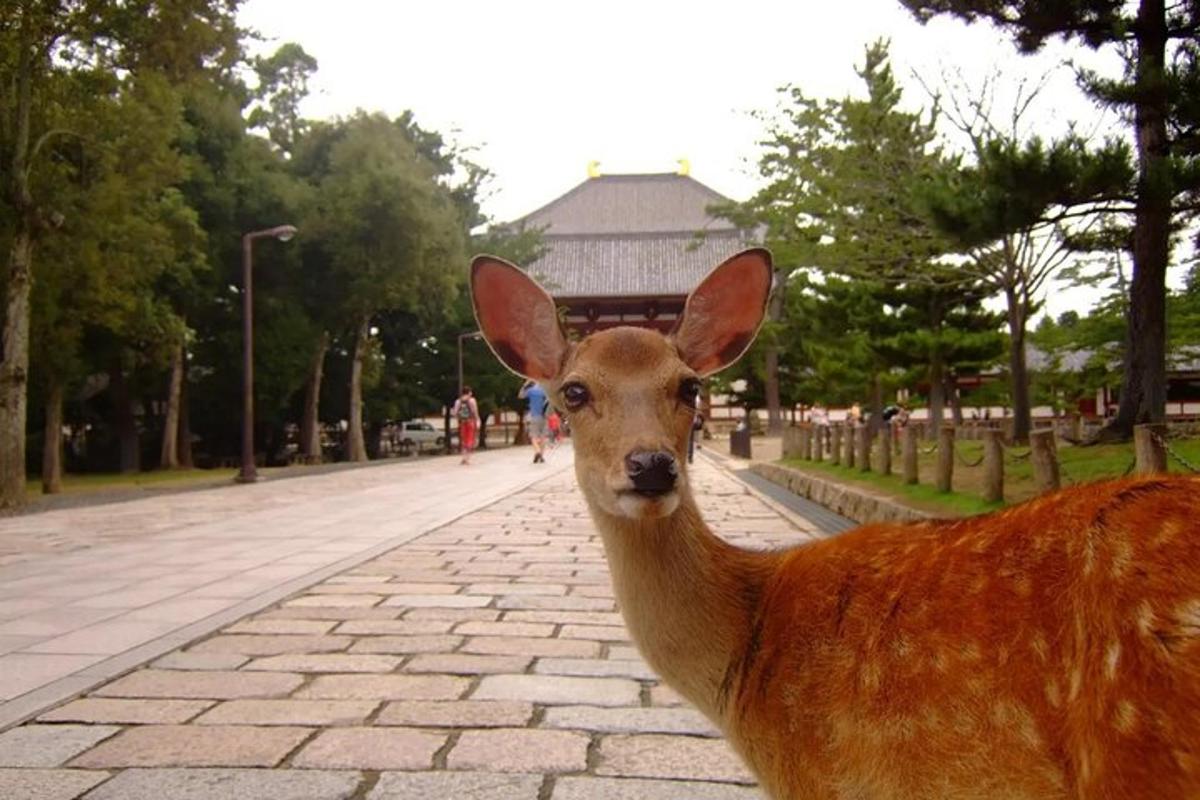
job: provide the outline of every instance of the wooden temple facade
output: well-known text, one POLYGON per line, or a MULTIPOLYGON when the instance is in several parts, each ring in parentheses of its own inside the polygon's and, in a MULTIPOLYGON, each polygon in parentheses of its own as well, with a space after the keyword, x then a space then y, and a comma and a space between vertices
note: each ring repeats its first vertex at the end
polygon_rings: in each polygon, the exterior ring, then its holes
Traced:
POLYGON ((711 216, 709 208, 730 200, 683 173, 596 175, 513 224, 541 230, 546 251, 538 260, 525 266, 564 310, 567 328, 581 335, 620 324, 652 327, 667 332, 675 325, 689 291, 715 266, 733 254, 754 244, 752 238, 728 221, 711 216))

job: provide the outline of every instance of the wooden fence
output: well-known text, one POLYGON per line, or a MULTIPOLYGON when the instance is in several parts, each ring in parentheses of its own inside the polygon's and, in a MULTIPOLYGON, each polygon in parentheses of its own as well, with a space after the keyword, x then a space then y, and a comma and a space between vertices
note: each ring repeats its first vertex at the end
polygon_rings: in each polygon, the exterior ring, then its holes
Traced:
MULTIPOLYGON (((840 423, 817 426, 808 422, 784 429, 783 455, 808 461, 829 463, 885 475, 892 474, 893 450, 900 458, 900 474, 906 484, 919 484, 919 456, 922 451, 924 423, 916 422, 897 430, 885 425, 878 433, 878 442, 873 442, 868 426, 840 423)), ((1031 433, 1029 452, 1006 456, 1006 431, 1001 428, 975 425, 965 428, 948 424, 941 426, 935 443, 924 453, 937 455, 932 483, 942 492, 952 491, 955 461, 964 459, 954 450, 958 437, 983 441, 983 451, 978 461, 964 464, 969 467, 983 466, 982 496, 988 503, 1004 500, 1004 469, 1006 458, 1030 459, 1034 482, 1039 492, 1058 490, 1062 482, 1062 471, 1059 465, 1056 428, 1037 429, 1031 433)), ((1135 427, 1134 459, 1129 472, 1136 474, 1165 472, 1167 468, 1166 424, 1143 424, 1135 427)))

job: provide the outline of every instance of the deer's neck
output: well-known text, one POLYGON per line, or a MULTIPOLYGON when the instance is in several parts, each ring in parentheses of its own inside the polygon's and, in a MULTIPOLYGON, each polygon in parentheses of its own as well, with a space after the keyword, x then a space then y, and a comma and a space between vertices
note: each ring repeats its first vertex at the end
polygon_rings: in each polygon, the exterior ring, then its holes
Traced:
POLYGON ((705 525, 687 489, 679 508, 669 517, 650 520, 633 520, 608 514, 593 505, 592 512, 603 539, 617 597, 629 631, 649 664, 676 690, 713 719, 721 722, 734 667, 746 649, 763 586, 773 566, 773 556, 741 550, 721 540, 705 525))

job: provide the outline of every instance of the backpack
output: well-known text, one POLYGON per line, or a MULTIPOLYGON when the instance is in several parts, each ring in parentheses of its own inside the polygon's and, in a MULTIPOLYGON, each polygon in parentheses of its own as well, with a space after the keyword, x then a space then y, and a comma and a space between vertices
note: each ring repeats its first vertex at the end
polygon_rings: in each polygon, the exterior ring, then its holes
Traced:
POLYGON ((461 400, 458 403, 458 408, 457 415, 460 420, 469 420, 473 417, 469 401, 468 403, 461 400))

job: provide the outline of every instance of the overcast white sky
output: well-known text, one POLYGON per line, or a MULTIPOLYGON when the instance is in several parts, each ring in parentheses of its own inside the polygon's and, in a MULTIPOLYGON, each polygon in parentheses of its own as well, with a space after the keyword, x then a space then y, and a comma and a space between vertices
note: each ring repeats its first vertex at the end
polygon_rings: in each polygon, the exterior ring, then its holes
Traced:
POLYGON ((617 0, 599 3, 451 0, 417 3, 376 0, 247 0, 240 20, 266 37, 258 49, 268 53, 284 41, 297 41, 320 62, 305 111, 310 118, 343 115, 360 108, 395 114, 411 108, 421 126, 445 133, 461 144, 479 147, 476 159, 497 175, 484 209, 496 220, 509 220, 534 210, 586 178, 587 162, 597 160, 605 173, 673 171, 679 158, 689 158, 694 178, 735 199, 748 199, 757 186, 754 164, 764 126, 749 113, 774 108, 778 86, 794 82, 814 97, 841 97, 860 90, 855 70, 867 43, 884 36, 892 41, 892 64, 914 107, 926 101, 911 73, 915 70, 933 83, 946 68, 960 68, 977 81, 998 67, 1012 83, 1050 71, 1054 76, 1039 105, 1038 130, 1050 134, 1074 119, 1090 130, 1097 126, 1098 112, 1077 90, 1070 69, 1056 69, 1068 55, 1089 57, 1077 49, 1052 48, 1036 57, 1019 57, 1008 39, 987 26, 938 20, 922 27, 894 0, 749 0, 718 4, 617 0))

